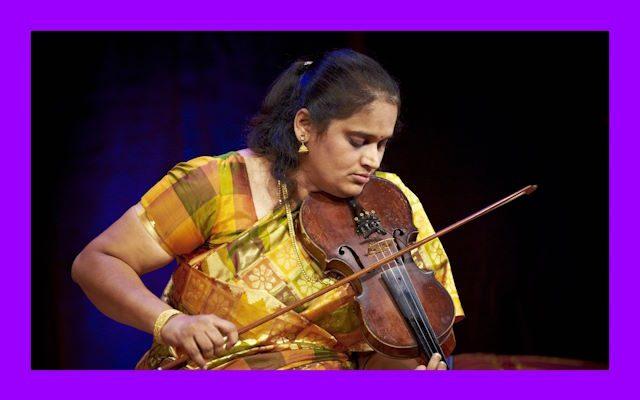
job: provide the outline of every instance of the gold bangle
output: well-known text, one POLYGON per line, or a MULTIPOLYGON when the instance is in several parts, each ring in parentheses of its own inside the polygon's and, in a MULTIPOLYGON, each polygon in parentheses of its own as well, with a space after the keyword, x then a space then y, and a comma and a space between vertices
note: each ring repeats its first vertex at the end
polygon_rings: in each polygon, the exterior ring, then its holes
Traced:
POLYGON ((163 328, 169 320, 176 315, 183 313, 175 309, 169 309, 160 313, 156 320, 154 324, 154 329, 153 336, 154 334, 154 339, 157 343, 164 344, 161 338, 161 332, 163 328))

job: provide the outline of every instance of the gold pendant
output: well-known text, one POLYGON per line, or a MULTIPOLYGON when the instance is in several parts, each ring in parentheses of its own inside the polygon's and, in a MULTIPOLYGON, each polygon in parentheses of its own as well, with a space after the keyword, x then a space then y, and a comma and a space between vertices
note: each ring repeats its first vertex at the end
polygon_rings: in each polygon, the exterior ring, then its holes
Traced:
POLYGON ((309 151, 309 150, 306 146, 304 142, 302 142, 299 148, 298 153, 308 153, 309 151))

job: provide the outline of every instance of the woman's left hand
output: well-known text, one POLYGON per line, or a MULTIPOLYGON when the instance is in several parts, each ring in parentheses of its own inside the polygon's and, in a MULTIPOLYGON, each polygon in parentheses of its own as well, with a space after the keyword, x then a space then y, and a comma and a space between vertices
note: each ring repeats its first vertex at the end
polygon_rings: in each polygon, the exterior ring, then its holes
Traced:
POLYGON ((423 365, 419 365, 414 369, 419 370, 446 370, 447 368, 446 363, 442 362, 442 358, 440 354, 436 353, 437 354, 433 354, 427 365, 427 366, 423 365))
POLYGON ((447 367, 439 354, 434 354, 426 365, 418 365, 423 361, 420 359, 399 359, 386 356, 380 353, 375 353, 371 354, 361 353, 360 365, 362 365, 362 369, 383 370, 404 370, 408 369, 423 370, 446 370, 447 367))

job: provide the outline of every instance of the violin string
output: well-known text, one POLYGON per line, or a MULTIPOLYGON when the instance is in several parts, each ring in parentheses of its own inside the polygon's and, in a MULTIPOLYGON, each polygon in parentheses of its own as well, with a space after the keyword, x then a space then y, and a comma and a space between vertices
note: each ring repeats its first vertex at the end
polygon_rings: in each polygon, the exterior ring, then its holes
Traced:
MULTIPOLYGON (((426 329, 428 336, 429 350, 433 352, 435 348, 435 352, 442 353, 440 346, 434 331, 433 331, 425 311, 425 315, 418 311, 418 316, 423 325, 426 329), (426 321, 424 317, 427 317, 426 321)), ((399 265, 396 258, 393 261, 397 269, 402 277, 402 281, 410 294, 410 298, 413 303, 416 310, 419 310, 421 305, 415 297, 416 291, 409 288, 410 280, 403 261, 401 259, 399 265)), ((388 243, 386 247, 389 251, 389 255, 394 254, 388 243)), ((383 256, 385 256, 384 251, 383 252, 383 256)))
MULTIPOLYGON (((396 276, 392 268, 389 263, 384 264, 381 269, 385 272, 389 271, 394 278, 396 276)), ((400 296, 402 297, 397 301, 403 301, 411 312, 412 316, 415 320, 415 315, 413 315, 413 312, 407 300, 404 296, 400 296)), ((416 332, 416 334, 421 335, 422 339, 428 342, 424 336, 422 332, 418 331, 420 332, 416 332)), ((374 253, 376 260, 377 261, 381 260, 380 259, 377 252, 375 253, 374 253)), ((399 284, 396 281, 396 279, 393 279, 393 283, 397 288, 399 284)), ((383 257, 381 258, 384 258, 384 254, 383 257)), ((381 243, 380 241, 379 244, 381 243)))
MULTIPOLYGON (((408 290, 410 299, 413 303, 420 319, 427 334, 428 338, 429 349, 432 353, 438 353, 442 355, 443 353, 436 335, 425 312, 424 313, 420 312, 421 304, 416 298, 417 294, 415 288, 411 287, 411 281, 403 261, 401 259, 399 264, 394 258, 394 261, 401 276, 403 276, 403 283, 408 290)), ((393 254, 391 249, 389 248, 390 255, 393 254)), ((421 311, 425 311, 423 307, 421 311)))
MULTIPOLYGON (((426 317, 426 321, 422 320, 426 327, 430 338, 434 346, 439 354, 444 357, 443 351, 439 343, 438 339, 425 311, 424 316, 426 317)), ((404 276, 409 283, 410 281, 409 276, 403 261, 404 260, 400 259, 401 264, 399 270, 404 276)), ((419 303, 416 304, 417 299, 413 296, 411 297, 418 310, 421 304, 419 303)), ((419 314, 422 319, 423 314, 419 313, 419 314)), ((390 254, 393 252, 389 249, 390 254)), ((414 289, 413 293, 416 293, 414 289)))
MULTIPOLYGON (((399 265, 395 258, 394 260, 395 264, 400 276, 403 278, 402 282, 407 290, 408 295, 413 304, 417 313, 419 320, 422 324, 419 328, 423 337, 427 343, 431 354, 428 355, 428 359, 433 353, 437 352, 438 346, 438 342, 431 330, 428 319, 425 321, 421 312, 420 314, 419 307, 420 307, 415 298, 416 292, 409 287, 411 285, 410 280, 406 274, 403 275, 404 264, 399 265), (426 336, 423 330, 426 330, 426 336)), ((389 253, 391 256, 392 252, 389 247, 389 253)))
MULTIPOLYGON (((418 327, 418 331, 414 333, 420 336, 423 342, 427 343, 428 349, 432 354, 436 350, 432 338, 427 338, 423 330, 418 327)), ((403 300, 411 314, 411 318, 413 318, 417 323, 418 319, 413 310, 406 297, 403 295, 401 300, 403 300)), ((393 277, 393 281, 395 286, 404 294, 405 292, 399 287, 400 283, 398 283, 396 277, 395 268, 389 267, 388 269, 393 277)), ((404 285, 406 289, 408 287, 405 281, 404 285)), ((385 257, 384 250, 382 251, 383 257, 385 257)), ((394 261, 394 262, 398 268, 398 264, 394 261)), ((421 322, 425 323, 423 320, 421 322)))
MULTIPOLYGON (((390 263, 385 263, 381 268, 382 272, 384 273, 388 271, 389 271, 394 278, 396 276, 393 269, 390 265, 390 263)), ((401 297, 403 298, 398 300, 403 300, 411 312, 413 318, 415 319, 415 317, 411 308, 408 302, 404 296, 401 297)), ((374 254, 375 258, 376 258, 376 262, 382 259, 378 257, 379 252, 378 254, 377 250, 374 254)), ((422 336, 423 340, 427 340, 426 339, 422 333, 423 332, 416 332, 422 336)), ((396 279, 393 279, 393 283, 398 287, 398 282, 397 284, 396 279)), ((383 241, 379 241, 378 243, 379 249, 382 244, 383 241)), ((384 258, 384 250, 382 250, 382 258, 384 258)))
MULTIPOLYGON (((416 334, 420 336, 424 342, 426 342, 429 348, 429 351, 434 352, 434 348, 432 338, 427 338, 424 333, 420 328, 416 334)), ((390 263, 386 263, 382 268, 384 272, 389 271, 394 278, 397 276, 395 272, 393 267, 390 266, 390 263)), ((416 320, 418 319, 414 313, 413 310, 405 296, 402 296, 402 299, 407 306, 409 311, 411 312, 411 317, 416 320)), ((396 280, 397 279, 393 279, 394 284, 397 288, 399 284, 396 280)), ((378 258, 378 254, 376 251, 375 256, 377 261, 381 259, 378 258)), ((384 253, 384 249, 382 250, 383 259, 385 257, 384 253)), ((406 282, 404 287, 407 287, 406 282)), ((398 265, 394 260, 396 266, 398 265)), ((420 319, 422 317, 419 315, 420 319)), ((424 319, 422 322, 424 323, 424 319)))
MULTIPOLYGON (((429 320, 428 315, 424 311, 424 317, 426 317, 426 322, 423 321, 424 323, 430 339, 432 340, 433 347, 435 348, 437 353, 444 357, 442 348, 441 347, 437 336, 429 320)), ((406 278, 408 281, 410 279, 407 271, 405 266, 403 265, 400 269, 401 272, 406 278)), ((415 302, 417 299, 412 296, 412 300, 415 302)), ((419 313, 422 318, 423 314, 419 313)), ((415 306, 418 307, 418 305, 415 306)))

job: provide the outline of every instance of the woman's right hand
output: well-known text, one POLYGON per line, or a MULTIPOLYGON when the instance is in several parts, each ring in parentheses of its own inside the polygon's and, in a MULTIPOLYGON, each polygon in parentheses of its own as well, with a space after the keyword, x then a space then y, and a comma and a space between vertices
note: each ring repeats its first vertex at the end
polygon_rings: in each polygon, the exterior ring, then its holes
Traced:
POLYGON ((232 323, 213 314, 201 315, 194 315, 180 314, 173 317, 165 324, 160 333, 163 343, 182 350, 188 355, 190 359, 196 363, 202 368, 206 366, 206 361, 214 358, 220 355, 235 344, 238 339, 238 334, 236 326, 232 323))

